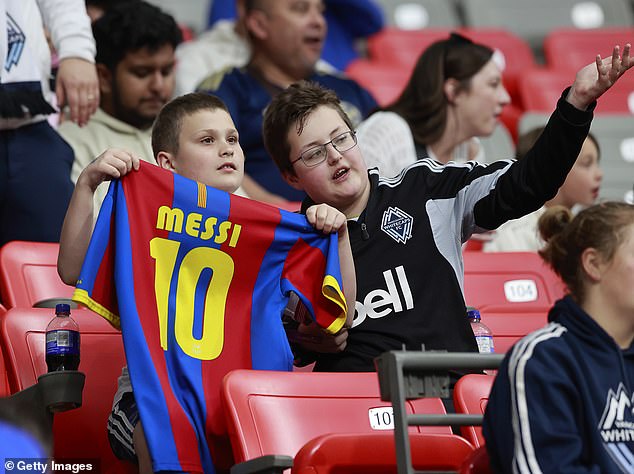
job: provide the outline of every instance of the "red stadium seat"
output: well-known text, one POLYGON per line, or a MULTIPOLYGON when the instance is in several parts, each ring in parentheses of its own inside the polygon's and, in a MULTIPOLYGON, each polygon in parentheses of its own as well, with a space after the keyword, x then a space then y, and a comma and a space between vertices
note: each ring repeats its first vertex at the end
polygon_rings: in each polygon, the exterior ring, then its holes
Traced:
POLYGON ((451 30, 446 28, 429 28, 413 30, 405 30, 392 27, 383 28, 383 29, 376 34, 368 38, 367 43, 368 57, 373 62, 380 62, 384 64, 401 65, 406 67, 408 71, 412 70, 422 52, 433 42, 447 38, 451 30))
MULTIPOLYGON (((326 434, 313 439, 303 446, 295 457, 291 474, 335 474, 339 473, 354 474, 383 474, 387 472, 395 472, 396 457, 395 442, 393 433, 345 434, 326 434)), ((427 434, 419 433, 410 435, 410 443, 412 454, 412 463, 417 472, 436 471, 457 471, 463 462, 473 451, 473 447, 463 438, 452 434, 427 434)))
MULTIPOLYGON (((310 440, 324 434, 341 433, 367 434, 388 432, 393 421, 391 403, 381 401, 377 373, 320 373, 235 370, 226 375, 223 381, 222 395, 226 408, 226 421, 236 462, 248 461, 266 455, 281 455, 293 457, 310 440)), ((413 413, 446 413, 441 400, 437 398, 417 399, 416 404, 408 402, 408 409, 413 413)), ((449 426, 410 428, 411 433, 452 434, 449 426)))
POLYGON ((485 253, 479 252, 476 246, 481 242, 477 240, 467 242, 466 250, 463 254, 465 259, 465 292, 467 304, 479 308, 481 312, 482 321, 492 330, 495 352, 506 353, 515 342, 531 332, 544 326, 547 322, 547 313, 556 300, 565 294, 563 284, 542 262, 537 254, 531 253, 524 257, 513 254, 508 254, 509 261, 495 253, 485 253), (481 253, 479 258, 474 253, 481 253))
POLYGON ((0 398, 10 395, 7 370, 5 365, 4 356, 1 344, 0 345, 0 398))
POLYGON ((482 320, 489 328, 493 334, 495 352, 500 353, 506 353, 517 341, 531 332, 536 330, 546 325, 547 321, 548 310, 519 311, 506 311, 498 309, 493 309, 481 314, 482 320))
POLYGON ((462 474, 489 474, 492 472, 488 453, 485 446, 481 446, 468 455, 461 467, 459 473, 462 474))
MULTIPOLYGON (((368 39, 368 56, 374 62, 404 66, 406 71, 411 71, 416 63, 420 55, 431 43, 448 37, 450 30, 442 28, 430 28, 422 30, 401 30, 393 28, 386 28, 368 39)), ((516 106, 521 108, 521 103, 516 102, 519 98, 518 89, 518 79, 527 70, 536 67, 536 62, 530 47, 523 39, 506 30, 489 28, 463 28, 458 31, 476 42, 484 44, 501 52, 504 58, 506 66, 503 73, 504 82, 516 106)))
POLYGON ((613 47, 617 45, 623 47, 626 43, 631 42, 634 35, 634 28, 617 27, 607 28, 592 29, 560 28, 550 31, 545 38, 543 45, 546 64, 549 69, 564 70, 572 74, 569 78, 574 78, 574 73, 592 61, 593 55, 598 53, 604 58, 611 55, 613 47))
POLYGON ((346 74, 368 90, 378 102, 380 106, 386 106, 398 98, 406 84, 411 73, 411 68, 403 65, 397 65, 384 63, 377 61, 370 61, 363 59, 359 59, 350 63, 346 70, 346 74))
POLYGON ((57 259, 59 244, 55 243, 12 241, 0 248, 0 300, 7 309, 14 307, 32 307, 47 300, 61 298, 71 299, 74 287, 63 284, 57 272, 57 259))
POLYGON ((466 304, 480 309, 482 322, 490 328, 493 334, 495 351, 504 354, 516 341, 547 323, 547 314, 552 305, 565 294, 565 287, 559 278, 546 265, 536 252, 503 252, 489 253, 474 251, 464 251, 464 290, 466 304))
MULTIPOLYGON (((86 375, 82 406, 78 409, 56 414, 54 420, 54 456, 59 459, 98 459, 101 464, 101 472, 131 472, 132 464, 120 462, 112 454, 107 437, 106 424, 117 385, 117 379, 125 362, 121 334, 104 319, 86 309, 72 310, 72 317, 79 323, 81 335, 81 359, 79 370, 86 375)), ((51 309, 36 308, 12 308, 0 318, 0 346, 5 356, 11 394, 36 384, 38 376, 47 372, 45 360, 45 327, 53 316, 51 309)))
MULTIPOLYGON (((491 375, 468 374, 461 377, 455 385, 453 395, 454 405, 456 413, 471 414, 484 414, 490 391, 495 378, 491 375)), ((484 446, 484 440, 480 426, 463 426, 461 429, 462 434, 474 447, 484 446)))
POLYGON ((563 296, 565 292, 563 283, 535 252, 502 252, 488 253, 473 251, 467 251, 463 253, 464 259, 464 291, 466 303, 479 309, 483 314, 483 319, 490 312, 523 312, 548 310, 554 302, 563 296))
MULTIPOLYGON (((527 71, 520 79, 519 84, 520 96, 526 112, 551 112, 555 106, 564 89, 574 82, 574 74, 566 70, 556 69, 548 69, 542 70, 535 69, 527 71)), ((596 109, 595 114, 634 114, 634 78, 626 75, 622 78, 601 97, 596 109)))

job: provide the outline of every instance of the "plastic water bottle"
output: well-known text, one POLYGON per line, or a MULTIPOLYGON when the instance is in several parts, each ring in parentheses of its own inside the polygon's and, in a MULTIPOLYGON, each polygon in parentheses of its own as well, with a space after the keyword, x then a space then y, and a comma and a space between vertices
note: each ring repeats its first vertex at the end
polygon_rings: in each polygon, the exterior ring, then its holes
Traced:
POLYGON ((478 347, 480 353, 494 353, 494 349, 493 336, 491 330, 482 322, 480 312, 476 309, 468 306, 467 311, 467 317, 471 325, 478 347))
POLYGON ((70 304, 57 304, 55 309, 56 315, 49 323, 46 329, 46 362, 49 372, 68 370, 77 370, 80 362, 80 338, 79 327, 75 320, 70 317, 70 304))

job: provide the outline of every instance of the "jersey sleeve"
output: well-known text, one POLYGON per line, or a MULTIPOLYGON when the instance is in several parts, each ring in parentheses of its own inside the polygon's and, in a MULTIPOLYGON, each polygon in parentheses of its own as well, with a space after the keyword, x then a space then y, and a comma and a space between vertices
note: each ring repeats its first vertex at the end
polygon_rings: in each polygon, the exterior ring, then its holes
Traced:
POLYGON ((115 287, 114 276, 115 257, 114 248, 114 227, 112 223, 114 216, 114 202, 119 191, 120 185, 118 181, 113 181, 103 202, 80 273, 72 299, 76 302, 84 305, 106 319, 116 328, 120 328, 119 312, 115 287))
POLYGON ((333 234, 326 237, 315 232, 314 238, 309 240, 299 239, 291 249, 286 258, 282 275, 283 282, 282 289, 286 294, 292 290, 297 293, 314 321, 330 333, 337 333, 345 323, 347 311, 347 303, 344 295, 338 254, 337 235, 333 234), (311 284, 316 278, 307 278, 306 275, 322 275, 321 279, 315 284, 311 284))

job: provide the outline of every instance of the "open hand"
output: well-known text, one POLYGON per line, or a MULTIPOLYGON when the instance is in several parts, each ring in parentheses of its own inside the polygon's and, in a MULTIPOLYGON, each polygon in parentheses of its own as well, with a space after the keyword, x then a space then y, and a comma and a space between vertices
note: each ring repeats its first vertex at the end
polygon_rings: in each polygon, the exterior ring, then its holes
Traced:
POLYGON ((586 66, 577 72, 576 77, 571 89, 566 100, 576 107, 582 110, 586 109, 592 102, 596 100, 606 91, 634 64, 634 60, 630 55, 630 45, 629 43, 624 46, 622 56, 618 45, 614 47, 611 57, 602 59, 600 55, 596 55, 595 62, 586 66))

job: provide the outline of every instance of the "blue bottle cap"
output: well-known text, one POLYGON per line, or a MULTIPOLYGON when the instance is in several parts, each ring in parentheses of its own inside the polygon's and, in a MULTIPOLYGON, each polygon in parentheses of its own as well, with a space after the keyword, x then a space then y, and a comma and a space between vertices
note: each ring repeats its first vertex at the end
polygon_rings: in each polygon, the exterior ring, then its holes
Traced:
POLYGON ((69 304, 61 303, 56 305, 56 308, 55 312, 58 313, 70 313, 70 306, 69 304))
POLYGON ((474 308, 470 307, 467 310, 467 318, 470 319, 475 319, 480 320, 481 318, 480 311, 474 308))

